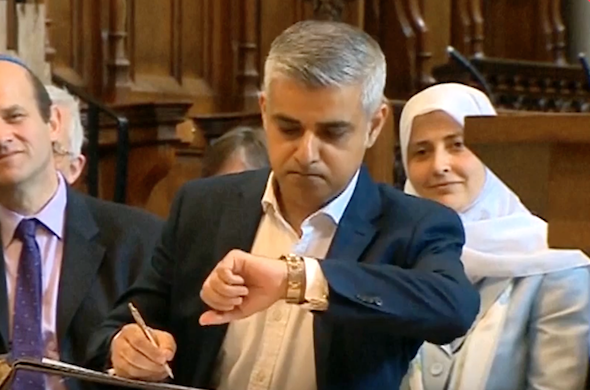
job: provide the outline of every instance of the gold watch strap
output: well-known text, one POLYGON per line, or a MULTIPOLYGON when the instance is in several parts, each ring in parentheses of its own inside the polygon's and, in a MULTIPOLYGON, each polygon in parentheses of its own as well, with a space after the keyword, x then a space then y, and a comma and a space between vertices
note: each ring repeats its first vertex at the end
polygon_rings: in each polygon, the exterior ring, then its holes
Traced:
POLYGON ((305 267, 305 260, 300 256, 293 254, 280 256, 280 259, 286 262, 288 272, 287 281, 287 293, 286 302, 292 304, 301 304, 305 303, 306 278, 305 267))

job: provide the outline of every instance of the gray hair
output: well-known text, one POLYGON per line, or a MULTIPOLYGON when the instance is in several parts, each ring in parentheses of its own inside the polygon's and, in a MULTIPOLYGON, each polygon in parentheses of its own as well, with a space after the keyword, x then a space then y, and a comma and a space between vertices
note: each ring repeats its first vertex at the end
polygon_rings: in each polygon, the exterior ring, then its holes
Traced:
POLYGON ((263 89, 267 92, 273 78, 278 74, 297 80, 312 88, 320 87, 362 85, 362 106, 368 114, 373 114, 383 101, 386 78, 386 62, 385 57, 378 43, 367 33, 350 25, 338 22, 307 20, 294 24, 279 35, 273 42, 265 63, 263 89))
MULTIPOLYGON (((82 152, 82 148, 84 141, 84 131, 81 120, 79 102, 77 99, 66 90, 50 85, 45 87, 54 105, 56 105, 68 110, 71 119, 68 131, 69 143, 69 149, 66 151, 73 157, 78 157, 82 152)), ((61 145, 61 147, 65 147, 65 145, 61 145)))

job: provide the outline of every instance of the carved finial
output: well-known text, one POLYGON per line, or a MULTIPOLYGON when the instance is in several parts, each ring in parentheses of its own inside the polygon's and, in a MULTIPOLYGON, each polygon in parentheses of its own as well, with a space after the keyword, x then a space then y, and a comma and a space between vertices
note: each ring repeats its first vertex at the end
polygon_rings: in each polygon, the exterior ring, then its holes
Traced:
POLYGON ((342 14, 345 6, 345 2, 351 0, 313 0, 313 5, 314 19, 323 20, 342 21, 342 14))

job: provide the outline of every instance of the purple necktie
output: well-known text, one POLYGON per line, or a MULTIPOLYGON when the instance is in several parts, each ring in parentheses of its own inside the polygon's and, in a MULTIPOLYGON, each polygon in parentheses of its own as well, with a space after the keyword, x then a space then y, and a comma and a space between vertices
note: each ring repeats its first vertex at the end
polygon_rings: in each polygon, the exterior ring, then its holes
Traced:
MULTIPOLYGON (((38 221, 34 219, 23 219, 18 226, 14 236, 22 241, 22 249, 19 262, 14 304, 14 311, 12 335, 12 359, 28 358, 42 359, 44 352, 44 346, 41 327, 42 319, 42 268, 40 251, 35 238, 35 234, 38 221)), ((12 388, 14 390, 44 390, 44 378, 42 374, 24 371, 18 372, 12 388)))

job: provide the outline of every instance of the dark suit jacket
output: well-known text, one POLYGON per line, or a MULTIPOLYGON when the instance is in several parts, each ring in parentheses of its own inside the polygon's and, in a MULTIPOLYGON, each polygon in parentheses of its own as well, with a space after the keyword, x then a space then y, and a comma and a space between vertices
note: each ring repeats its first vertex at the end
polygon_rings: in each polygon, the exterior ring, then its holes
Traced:
MULTIPOLYGON (((351 201, 342 218, 326 258, 320 264, 329 285, 329 310, 314 314, 314 333, 318 390, 396 389, 423 340, 445 344, 464 334, 478 314, 479 296, 466 278, 460 259, 464 236, 461 221, 454 212, 433 202, 408 196, 390 186, 374 183, 363 167, 351 201)), ((112 337, 121 326, 132 321, 125 303, 130 300, 134 301, 150 326, 172 332, 179 347, 172 366, 178 384, 212 388, 212 376, 227 326, 201 327, 198 322, 200 315, 207 309, 199 296, 201 286, 218 261, 231 249, 250 250, 262 215, 261 200, 269 171, 261 170, 239 174, 190 182, 179 191, 150 268, 125 295, 90 343, 90 367, 101 368, 108 363, 109 344, 112 337)))
MULTIPOLYGON (((160 219, 144 211, 130 207, 100 200, 84 195, 68 187, 67 198, 63 258, 59 284, 56 323, 57 336, 61 360, 80 365, 84 364, 85 353, 90 336, 112 309, 117 299, 135 280, 142 269, 150 261, 154 246, 161 234, 163 223, 160 219)), ((9 348, 8 309, 6 290, 6 278, 0 276, 0 353, 6 353, 9 348)), ((68 380, 69 389, 79 388, 80 384, 68 380)), ((0 275, 4 274, 4 259, 0 263, 0 275)))

